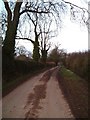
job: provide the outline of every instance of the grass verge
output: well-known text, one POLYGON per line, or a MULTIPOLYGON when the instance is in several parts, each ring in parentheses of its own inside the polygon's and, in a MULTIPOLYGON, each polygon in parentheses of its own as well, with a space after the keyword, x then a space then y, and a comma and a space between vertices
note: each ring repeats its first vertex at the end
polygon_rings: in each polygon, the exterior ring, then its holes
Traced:
POLYGON ((64 94, 66 99, 68 102, 73 114, 75 117, 76 118, 88 118, 88 86, 86 81, 81 78, 71 71, 63 67, 58 71, 57 77, 59 82, 60 87, 62 90, 63 94, 64 94))

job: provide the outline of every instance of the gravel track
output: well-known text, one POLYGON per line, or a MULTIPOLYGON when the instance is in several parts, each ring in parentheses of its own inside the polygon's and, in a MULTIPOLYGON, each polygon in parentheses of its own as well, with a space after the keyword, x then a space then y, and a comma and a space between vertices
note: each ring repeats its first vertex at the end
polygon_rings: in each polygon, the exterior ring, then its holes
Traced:
POLYGON ((64 97, 61 90, 60 90, 58 82, 56 78, 57 70, 58 72, 58 67, 56 67, 42 73, 37 76, 32 77, 31 79, 25 82, 21 85, 19 86, 6 96, 3 98, 2 103, 2 114, 3 118, 26 118, 24 119, 33 118, 74 118, 74 116, 72 114, 68 104, 64 98, 64 97))

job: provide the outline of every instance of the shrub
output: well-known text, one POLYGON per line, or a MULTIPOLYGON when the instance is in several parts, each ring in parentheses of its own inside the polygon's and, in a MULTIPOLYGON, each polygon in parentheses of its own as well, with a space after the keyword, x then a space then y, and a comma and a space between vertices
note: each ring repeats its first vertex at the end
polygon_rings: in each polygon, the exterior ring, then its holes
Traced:
POLYGON ((90 52, 86 52, 88 51, 84 52, 78 52, 74 53, 76 52, 67 55, 66 62, 66 67, 68 68, 80 76, 87 80, 88 80, 88 76, 89 72, 90 71, 88 66, 89 64, 89 62, 90 52))
POLYGON ((3 66, 3 71, 2 69, 3 77, 2 75, 3 82, 7 82, 17 78, 18 77, 22 76, 23 75, 31 73, 37 70, 39 70, 45 67, 45 65, 41 63, 39 63, 32 61, 26 61, 18 60, 14 60, 10 65, 10 62, 7 62, 6 66, 4 63, 3 66))

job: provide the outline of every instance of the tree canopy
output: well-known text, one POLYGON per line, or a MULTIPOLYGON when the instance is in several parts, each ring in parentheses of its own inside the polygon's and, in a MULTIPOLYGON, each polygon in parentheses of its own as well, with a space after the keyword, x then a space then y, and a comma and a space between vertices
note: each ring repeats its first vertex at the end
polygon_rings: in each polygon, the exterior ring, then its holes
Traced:
MULTIPOLYGON (((46 26, 49 26, 49 32, 48 30, 49 35, 47 38, 49 39, 53 35, 49 33, 53 32, 55 33, 56 29, 58 34, 58 28, 62 27, 61 26, 62 19, 62 15, 65 14, 68 9, 69 9, 73 20, 77 20, 81 23, 87 23, 87 19, 86 14, 90 12, 86 9, 78 6, 70 2, 69 2, 62 0, 37 0, 39 1, 31 0, 26 0, 22 1, 18 0, 15 2, 14 2, 11 0, 8 3, 8 0, 3 0, 6 11, 5 15, 3 11, 2 16, 2 27, 5 34, 5 38, 3 44, 3 56, 11 59, 13 59, 15 50, 15 40, 17 36, 21 39, 21 37, 24 41, 24 39, 29 40, 35 45, 34 47, 34 51, 32 52, 35 52, 34 56, 38 61, 39 55, 39 46, 38 35, 41 33, 46 32, 48 31, 43 30, 42 27, 44 24, 42 23, 46 23, 46 26), (50 24, 49 23, 48 25, 49 21, 53 21, 50 24), (37 42, 34 40, 37 39, 37 42), (35 33, 33 36, 33 32, 35 33), (26 26, 24 29, 25 24, 26 26), (36 58, 35 56, 36 53, 36 58), (34 38, 35 35, 35 39, 34 38), (27 27, 27 30, 26 28, 27 27), (26 31, 23 31, 24 30, 26 31), (37 43, 37 46, 36 44, 37 43)), ((43 35, 44 34, 41 34, 41 39, 43 35)), ((44 40, 46 38, 45 36, 44 40)), ((46 51, 46 48, 45 49, 46 51)))

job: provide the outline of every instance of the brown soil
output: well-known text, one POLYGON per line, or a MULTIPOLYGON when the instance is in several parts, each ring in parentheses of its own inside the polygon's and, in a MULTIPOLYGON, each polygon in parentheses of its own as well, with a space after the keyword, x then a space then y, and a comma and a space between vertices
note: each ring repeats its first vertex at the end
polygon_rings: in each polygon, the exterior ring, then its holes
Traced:
POLYGON ((49 70, 49 71, 45 73, 41 79, 38 81, 43 81, 43 84, 39 85, 36 85, 33 90, 34 90, 34 93, 30 93, 28 97, 27 103, 26 103, 25 107, 26 109, 28 105, 32 104, 32 108, 30 108, 30 109, 25 115, 26 118, 24 119, 28 119, 30 117, 34 118, 32 117, 36 118, 39 117, 35 114, 39 112, 36 110, 43 108, 40 106, 39 105, 41 99, 45 99, 46 95, 46 91, 47 83, 50 78, 53 71, 54 70, 49 70))
POLYGON ((81 80, 77 82, 76 81, 68 80, 70 79, 63 77, 64 76, 60 75, 60 72, 58 72, 57 77, 59 84, 61 90, 62 88, 62 91, 65 97, 68 102, 73 114, 75 117, 76 118, 83 118, 87 119, 88 117, 88 91, 87 87, 88 88, 86 84, 81 80))

